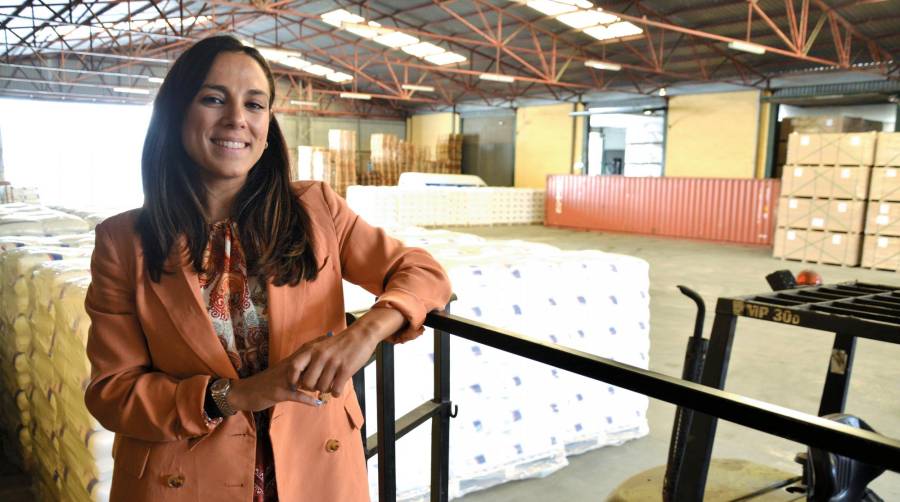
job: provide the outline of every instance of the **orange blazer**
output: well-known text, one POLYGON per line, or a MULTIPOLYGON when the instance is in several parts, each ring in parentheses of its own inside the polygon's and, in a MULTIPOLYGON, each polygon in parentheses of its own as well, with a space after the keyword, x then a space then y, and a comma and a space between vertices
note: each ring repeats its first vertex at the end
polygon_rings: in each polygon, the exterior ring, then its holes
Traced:
MULTIPOLYGON (((176 273, 164 274, 159 284, 151 281, 145 267, 135 222, 139 209, 111 217, 96 228, 96 244, 91 264, 92 280, 85 303, 92 324, 86 350, 93 370, 85 396, 87 408, 105 428, 117 433, 113 451, 115 461, 111 501, 182 501, 249 502, 252 496, 256 434, 251 412, 240 412, 214 427, 207 427, 202 411, 208 380, 219 377, 238 378, 213 329, 200 295, 198 279, 188 258, 184 238, 174 247, 165 268, 176 273)), ((330 331, 340 333, 345 327, 342 279, 358 284, 379 297, 375 306, 395 308, 410 322, 405 331, 394 336, 394 341, 406 341, 420 334, 426 312, 444 306, 450 297, 450 283, 441 266, 424 250, 403 247, 401 243, 359 218, 328 186, 318 182, 298 182, 293 187, 311 217, 319 270, 316 281, 303 281, 295 287, 268 285, 270 366, 289 355, 302 345, 330 331)), ((278 491, 282 501, 344 502, 369 500, 365 461, 359 431, 364 419, 350 381, 341 396, 318 408, 291 402, 278 403, 272 411, 270 434, 274 452, 278 491)))

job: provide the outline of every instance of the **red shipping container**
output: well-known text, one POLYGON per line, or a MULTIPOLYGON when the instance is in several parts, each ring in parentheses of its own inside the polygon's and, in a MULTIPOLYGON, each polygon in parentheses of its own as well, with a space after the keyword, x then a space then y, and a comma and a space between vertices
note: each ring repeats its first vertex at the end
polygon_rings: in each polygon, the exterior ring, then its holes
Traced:
POLYGON ((591 230, 613 231, 770 246, 773 241, 775 218, 780 190, 780 179, 717 179, 662 177, 656 178, 635 178, 619 176, 582 176, 554 175, 547 178, 545 225, 591 230))

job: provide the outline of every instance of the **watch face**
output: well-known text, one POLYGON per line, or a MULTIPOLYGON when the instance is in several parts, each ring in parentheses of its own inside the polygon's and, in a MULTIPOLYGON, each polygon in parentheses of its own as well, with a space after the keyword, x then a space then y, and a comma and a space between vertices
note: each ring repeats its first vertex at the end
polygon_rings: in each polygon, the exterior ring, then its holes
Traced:
POLYGON ((220 379, 215 381, 210 388, 212 392, 216 392, 218 393, 222 392, 227 391, 230 386, 229 380, 225 379, 220 379))

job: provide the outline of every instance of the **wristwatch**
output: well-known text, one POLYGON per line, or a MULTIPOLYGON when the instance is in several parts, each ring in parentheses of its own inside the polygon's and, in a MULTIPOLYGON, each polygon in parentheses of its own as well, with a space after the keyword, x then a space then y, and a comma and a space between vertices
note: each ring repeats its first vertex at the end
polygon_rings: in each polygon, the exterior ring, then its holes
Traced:
POLYGON ((213 382, 213 383, 210 387, 210 394, 219 410, 224 417, 232 416, 237 412, 228 404, 227 397, 231 389, 231 383, 229 379, 221 378, 213 382))

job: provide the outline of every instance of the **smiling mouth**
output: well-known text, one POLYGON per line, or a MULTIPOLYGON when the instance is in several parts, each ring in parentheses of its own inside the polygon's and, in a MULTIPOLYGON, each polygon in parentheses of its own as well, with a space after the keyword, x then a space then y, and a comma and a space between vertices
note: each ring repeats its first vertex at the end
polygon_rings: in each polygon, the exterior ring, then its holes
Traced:
POLYGON ((212 142, 218 146, 225 148, 232 149, 243 149, 249 146, 249 143, 242 142, 225 140, 213 139, 212 142))

